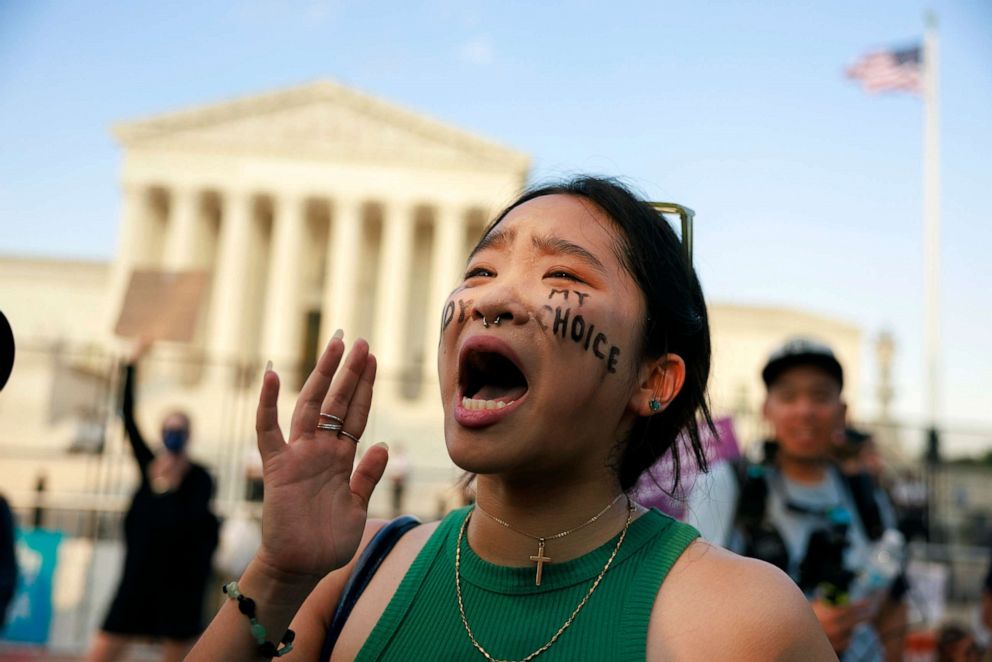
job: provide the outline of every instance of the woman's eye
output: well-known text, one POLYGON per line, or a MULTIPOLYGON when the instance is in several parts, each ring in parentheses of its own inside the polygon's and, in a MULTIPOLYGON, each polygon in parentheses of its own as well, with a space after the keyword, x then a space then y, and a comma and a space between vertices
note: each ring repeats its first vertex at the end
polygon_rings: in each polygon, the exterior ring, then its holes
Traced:
POLYGON ((496 275, 492 270, 482 267, 476 267, 469 270, 464 276, 465 280, 467 280, 476 277, 492 277, 496 275))
POLYGON ((550 278, 561 279, 573 281, 578 282, 583 282, 581 279, 570 272, 561 269, 548 272, 545 277, 550 278))

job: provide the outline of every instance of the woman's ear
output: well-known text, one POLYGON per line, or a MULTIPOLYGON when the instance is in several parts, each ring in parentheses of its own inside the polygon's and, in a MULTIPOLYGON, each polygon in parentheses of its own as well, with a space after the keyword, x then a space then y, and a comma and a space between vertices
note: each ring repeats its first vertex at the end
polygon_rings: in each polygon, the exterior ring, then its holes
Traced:
POLYGON ((629 407, 639 416, 649 416, 659 413, 669 406, 678 394, 685 383, 685 364, 683 359, 675 354, 666 354, 646 364, 643 369, 641 382, 632 395, 629 407))

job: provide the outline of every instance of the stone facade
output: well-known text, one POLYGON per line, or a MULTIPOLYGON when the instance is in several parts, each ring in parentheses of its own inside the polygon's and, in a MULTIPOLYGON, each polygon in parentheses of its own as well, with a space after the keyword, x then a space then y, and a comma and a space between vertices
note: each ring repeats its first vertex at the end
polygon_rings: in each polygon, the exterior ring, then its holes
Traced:
MULTIPOLYGON (((282 413, 288 418, 293 397, 320 350, 335 328, 345 329, 347 339, 367 337, 378 357, 377 411, 368 434, 391 441, 438 430, 435 388, 436 332, 441 303, 459 279, 465 253, 491 215, 523 187, 528 167, 526 156, 332 83, 319 84, 121 125, 114 129, 124 148, 122 238, 112 272, 111 301, 120 301, 131 270, 140 267, 207 270, 213 283, 201 327, 192 346, 169 348, 173 356, 192 357, 196 370, 180 375, 197 420, 210 421, 211 395, 238 383, 252 391, 263 362, 271 359, 284 380, 282 413), (254 380, 243 381, 245 368, 254 370, 254 380)), ((434 465, 445 458, 442 443, 419 459, 434 465)), ((208 439, 224 436, 206 423, 198 437, 208 439)))
MULTIPOLYGON (((346 340, 367 337, 381 364, 367 440, 404 443, 419 481, 442 486, 456 475, 445 453, 436 376, 436 341, 442 302, 460 277, 466 254, 486 222, 524 186, 528 168, 527 156, 336 84, 321 83, 122 124, 113 129, 123 149, 119 244, 110 265, 86 265, 48 260, 0 259, 0 274, 21 273, 21 278, 5 278, 1 305, 14 326, 21 352, 10 384, 0 398, 0 466, 6 490, 24 501, 39 470, 48 472, 51 492, 69 495, 92 491, 87 458, 61 454, 80 437, 78 416, 113 420, 115 381, 114 360, 126 347, 112 333, 132 270, 206 271, 211 285, 192 344, 160 343, 143 366, 139 415, 150 437, 166 411, 178 407, 188 410, 194 422, 194 452, 213 465, 222 482, 221 499, 236 499, 253 442, 253 408, 264 362, 271 359, 282 378, 281 419, 286 426, 298 388, 318 352, 336 327, 345 330, 346 340), (92 413, 81 403, 68 415, 53 417, 52 389, 69 382, 94 391, 92 413), (58 341, 76 347, 72 355, 53 360, 58 341)), ((711 311, 714 339, 713 406, 716 413, 754 412, 761 402, 760 365, 771 349, 791 334, 813 335, 833 344, 849 374, 848 399, 856 403, 861 341, 858 329, 838 321, 789 310, 713 305, 711 311)), ((128 466, 118 426, 107 425, 108 443, 128 466)), ((127 494, 129 469, 122 469, 124 477, 110 492, 127 494)), ((748 439, 759 431, 747 428, 741 435, 748 439)))

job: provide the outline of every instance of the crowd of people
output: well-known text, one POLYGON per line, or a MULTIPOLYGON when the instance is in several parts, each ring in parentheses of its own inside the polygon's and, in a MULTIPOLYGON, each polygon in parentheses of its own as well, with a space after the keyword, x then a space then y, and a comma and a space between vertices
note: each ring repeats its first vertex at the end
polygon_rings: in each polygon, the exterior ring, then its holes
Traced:
MULTIPOLYGON (((489 659, 571 659, 900 660, 907 645, 906 529, 881 482, 881 460, 872 436, 849 426, 844 394, 845 370, 831 348, 811 338, 793 338, 770 354, 761 373, 766 392, 762 413, 770 431, 758 457, 718 463, 697 478, 687 498, 685 522, 639 505, 630 495, 640 476, 684 441, 700 467, 706 465, 699 429, 713 426, 705 395, 711 362, 708 314, 689 251, 650 205, 613 180, 581 177, 526 192, 493 220, 469 257, 464 277, 446 302, 440 330, 438 367, 447 452, 471 485, 472 502, 426 524, 401 513, 411 468, 406 452, 378 443, 356 457, 372 404, 377 360, 365 341, 335 333, 301 390, 287 431, 277 423, 279 376, 270 366, 264 374, 255 423, 262 467, 253 474, 252 493, 263 501, 261 544, 244 571, 224 586, 224 605, 204 631, 203 607, 220 525, 210 509, 213 480, 187 453, 192 425, 178 410, 164 417, 158 448, 152 450, 135 421, 136 375, 148 343, 141 341, 123 369, 122 416, 140 479, 124 522, 126 554, 119 586, 89 653, 90 661, 117 661, 136 637, 161 640, 164 660, 267 660, 289 653, 300 660, 489 659), (368 519, 369 497, 385 474, 390 487, 393 521, 368 519)), ((982 649, 973 629, 949 624, 938 635, 939 660, 978 660, 982 649)), ((981 617, 992 624, 992 573, 981 617)), ((0 618, 7 588, 0 576, 0 618)))

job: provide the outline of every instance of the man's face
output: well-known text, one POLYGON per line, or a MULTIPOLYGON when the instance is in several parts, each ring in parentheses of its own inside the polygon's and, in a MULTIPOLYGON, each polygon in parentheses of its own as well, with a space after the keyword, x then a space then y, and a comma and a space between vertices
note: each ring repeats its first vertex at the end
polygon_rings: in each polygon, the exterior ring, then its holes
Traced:
POLYGON ((837 381, 826 372, 816 367, 799 365, 785 370, 769 387, 763 410, 766 420, 772 425, 775 438, 779 443, 781 452, 794 459, 817 460, 826 458, 829 454, 834 437, 843 424, 846 408, 841 396, 841 388, 837 381))

